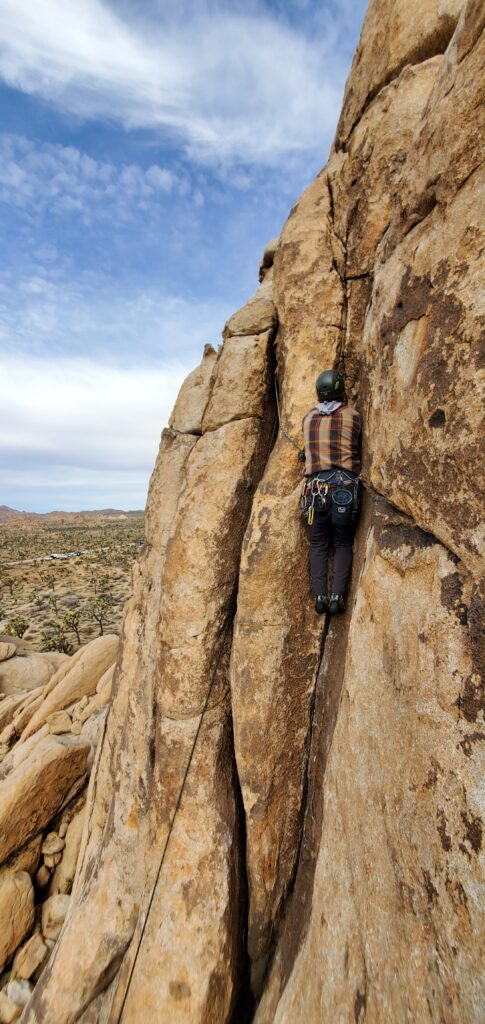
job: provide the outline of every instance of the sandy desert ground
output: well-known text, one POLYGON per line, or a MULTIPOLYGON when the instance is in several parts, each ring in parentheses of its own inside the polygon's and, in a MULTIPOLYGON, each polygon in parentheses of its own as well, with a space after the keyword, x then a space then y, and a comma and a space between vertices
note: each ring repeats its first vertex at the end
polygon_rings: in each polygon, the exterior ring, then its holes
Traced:
POLYGON ((21 637, 38 650, 60 650, 72 654, 80 645, 105 632, 116 632, 120 629, 123 607, 131 591, 131 571, 136 554, 143 541, 143 512, 119 513, 112 511, 93 513, 51 513, 44 515, 17 513, 2 509, 0 513, 0 633, 8 632, 21 637))

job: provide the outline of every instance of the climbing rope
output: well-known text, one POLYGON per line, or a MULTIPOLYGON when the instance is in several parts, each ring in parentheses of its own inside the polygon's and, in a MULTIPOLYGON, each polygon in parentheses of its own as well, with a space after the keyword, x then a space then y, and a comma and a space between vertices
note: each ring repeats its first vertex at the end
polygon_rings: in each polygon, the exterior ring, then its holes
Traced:
POLYGON ((296 450, 300 453, 300 448, 296 441, 291 437, 282 424, 279 397, 279 393, 277 379, 275 374, 274 380, 276 401, 277 411, 279 426, 283 435, 296 450))
POLYGON ((219 648, 210 684, 200 716, 181 785, 169 827, 167 837, 163 849, 155 880, 144 917, 124 993, 119 1013, 113 1019, 113 1024, 120 1024, 141 945, 162 870, 177 814, 179 810, 201 728, 204 717, 207 710, 217 673, 221 656, 225 646, 223 641, 219 648))

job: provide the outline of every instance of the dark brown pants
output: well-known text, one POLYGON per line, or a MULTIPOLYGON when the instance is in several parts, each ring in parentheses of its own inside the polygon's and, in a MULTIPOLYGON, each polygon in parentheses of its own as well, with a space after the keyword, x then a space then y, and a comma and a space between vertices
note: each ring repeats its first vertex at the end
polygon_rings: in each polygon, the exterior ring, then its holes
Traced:
POLYGON ((353 553, 353 542, 355 531, 355 523, 350 521, 348 525, 339 527, 332 524, 331 514, 316 509, 313 522, 310 526, 310 572, 312 591, 314 595, 327 595, 327 574, 329 547, 331 541, 334 548, 333 579, 331 593, 340 596, 344 595, 350 576, 353 553))

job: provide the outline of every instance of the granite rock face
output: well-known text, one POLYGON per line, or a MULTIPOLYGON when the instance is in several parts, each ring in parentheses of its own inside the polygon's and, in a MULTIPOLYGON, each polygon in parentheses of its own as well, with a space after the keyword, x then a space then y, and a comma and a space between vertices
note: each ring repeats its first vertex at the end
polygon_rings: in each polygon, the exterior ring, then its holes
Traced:
POLYGON ((483 6, 476 0, 371 0, 346 91, 330 162, 296 203, 279 237, 264 250, 257 293, 227 321, 220 350, 210 347, 181 390, 152 475, 147 507, 145 548, 137 560, 115 674, 76 686, 71 707, 64 697, 76 666, 62 666, 42 692, 7 699, 1 742, 6 746, 4 785, 66 739, 56 730, 72 723, 68 746, 87 744, 85 776, 92 771, 86 802, 82 788, 11 842, 7 871, 37 870, 36 884, 62 911, 54 921, 55 945, 22 1017, 24 1024, 114 1024, 145 1019, 182 1024, 302 1024, 481 1021, 485 999, 480 913, 483 909, 483 696, 485 592, 481 524, 483 481, 480 344, 484 324, 479 285, 483 279, 483 6), (313 401, 316 374, 332 365, 345 371, 349 397, 363 418, 363 473, 367 494, 356 537, 353 576, 345 614, 327 622, 314 615, 307 574, 307 538, 299 515, 301 419, 313 401), (36 841, 39 828, 55 862, 23 868, 21 844, 36 841), (275 418, 275 377, 282 423, 275 418))

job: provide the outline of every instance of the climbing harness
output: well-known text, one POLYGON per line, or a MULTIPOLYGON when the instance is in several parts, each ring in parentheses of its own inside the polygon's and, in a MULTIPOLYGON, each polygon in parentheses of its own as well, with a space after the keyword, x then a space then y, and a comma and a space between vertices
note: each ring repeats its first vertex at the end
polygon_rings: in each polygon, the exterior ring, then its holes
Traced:
POLYGON ((323 471, 306 478, 303 482, 300 500, 300 508, 303 516, 311 527, 314 520, 315 509, 331 516, 334 525, 342 525, 347 523, 351 520, 355 521, 357 517, 361 499, 361 483, 358 478, 342 469, 333 469, 328 471, 323 471))
MULTIPOLYGON (((217 675, 221 657, 225 649, 225 643, 222 641, 216 658, 211 680, 200 716, 182 781, 162 852, 157 872, 141 927, 139 937, 136 943, 134 956, 132 961, 122 999, 120 1008, 118 1012, 114 1009, 116 1001, 117 992, 114 997, 108 1024, 120 1024, 136 964, 155 895, 178 811, 182 802, 182 798, 205 714, 208 708, 211 695, 217 675)), ((229 625, 232 625, 232 617, 229 625)))
POLYGON ((305 454, 304 449, 302 450, 294 439, 293 439, 282 425, 278 386, 276 374, 275 375, 274 380, 277 414, 279 426, 283 435, 288 441, 298 452, 300 461, 305 461, 305 454))

